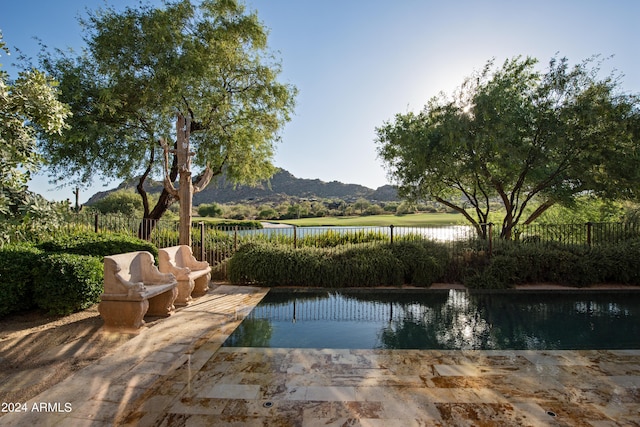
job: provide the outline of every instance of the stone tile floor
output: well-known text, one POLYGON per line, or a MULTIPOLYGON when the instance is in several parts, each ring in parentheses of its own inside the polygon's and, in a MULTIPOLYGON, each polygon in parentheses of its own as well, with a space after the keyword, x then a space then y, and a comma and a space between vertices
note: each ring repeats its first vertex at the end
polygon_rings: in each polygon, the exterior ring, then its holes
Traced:
POLYGON ((142 333, 122 346, 118 353, 102 359, 37 397, 27 404, 60 402, 61 411, 14 413, 0 417, 0 425, 25 426, 42 425, 97 426, 118 425, 141 426, 515 426, 640 426, 640 350, 618 351, 452 351, 284 349, 226 348, 220 346, 240 322, 242 316, 264 296, 266 289, 220 286, 195 303, 142 333), (66 402, 73 409, 64 412, 66 402))

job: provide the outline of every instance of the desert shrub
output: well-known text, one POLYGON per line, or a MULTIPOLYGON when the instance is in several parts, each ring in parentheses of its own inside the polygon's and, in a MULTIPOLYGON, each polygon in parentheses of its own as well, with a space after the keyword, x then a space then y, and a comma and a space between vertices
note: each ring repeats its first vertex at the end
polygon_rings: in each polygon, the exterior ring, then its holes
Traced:
POLYGON ((332 273, 320 278, 320 286, 337 287, 344 287, 377 286, 384 285, 399 286, 403 284, 403 265, 385 245, 355 247, 350 246, 345 249, 334 252, 329 252, 322 267, 324 271, 328 271, 332 273), (327 280, 324 284, 322 279, 327 280))
POLYGON ((621 245, 589 248, 585 245, 570 245, 557 243, 517 242, 510 242, 500 245, 485 267, 478 269, 464 280, 471 287, 488 287, 499 288, 519 283, 549 282, 579 287, 607 281, 622 281, 629 284, 628 280, 616 280, 620 275, 619 271, 626 275, 625 279, 629 279, 625 260, 625 252, 634 252, 626 249, 616 249, 621 245))
POLYGON ((39 266, 34 269, 34 279, 33 294, 34 300, 38 307, 47 311, 51 314, 64 315, 85 309, 98 302, 103 290, 103 263, 99 257, 62 253, 42 256, 39 266))
POLYGON ((516 258, 508 255, 497 255, 492 257, 490 262, 486 268, 476 273, 465 278, 465 285, 470 288, 479 289, 503 289, 509 287, 518 281, 518 264, 516 258))
POLYGON ((138 251, 146 251, 151 252, 157 259, 158 251, 156 246, 149 242, 125 234, 109 233, 80 232, 76 233, 64 234, 57 236, 51 240, 44 242, 37 246, 46 252, 59 253, 68 253, 101 257, 122 253, 138 251))
POLYGON ((229 261, 228 272, 230 280, 236 283, 257 283, 272 286, 308 286, 341 287, 387 285, 402 285, 402 263, 384 246, 349 247, 337 248, 329 251, 318 248, 303 247, 295 249, 289 246, 257 244, 249 244, 242 247, 229 261))
MULTIPOLYGON (((382 241, 387 241, 388 237, 386 234, 378 231, 357 230, 352 232, 342 232, 333 230, 329 230, 318 234, 310 234, 298 239, 298 245, 303 246, 312 246, 326 248, 335 247, 348 244, 357 244, 382 241)), ((293 240, 291 236, 291 243, 293 240)))
POLYGON ((440 261, 429 251, 427 246, 417 242, 401 241, 387 246, 389 250, 399 261, 403 268, 403 278, 405 284, 412 284, 418 286, 428 286, 441 277, 444 271, 444 263, 440 261))
POLYGON ((42 252, 31 245, 22 243, 24 244, 16 244, 6 245, 0 249, 0 317, 4 316, 11 313, 31 308, 35 305, 32 294, 33 282, 33 274, 32 270, 39 264, 42 252))
POLYGON ((222 216, 223 212, 222 208, 218 205, 214 203, 210 204, 203 203, 198 206, 197 211, 199 216, 204 217, 218 217, 222 216))
POLYGON ((306 283, 315 271, 314 267, 320 256, 314 255, 314 250, 310 248, 298 250, 288 246, 254 243, 250 243, 241 247, 228 262, 228 274, 232 282, 239 283, 257 283, 270 286, 277 286, 298 285, 306 283))
POLYGON ((637 264, 640 257, 640 239, 632 239, 614 244, 603 245, 595 247, 592 259, 593 264, 603 282, 634 284, 640 285, 640 269, 637 268, 637 264))

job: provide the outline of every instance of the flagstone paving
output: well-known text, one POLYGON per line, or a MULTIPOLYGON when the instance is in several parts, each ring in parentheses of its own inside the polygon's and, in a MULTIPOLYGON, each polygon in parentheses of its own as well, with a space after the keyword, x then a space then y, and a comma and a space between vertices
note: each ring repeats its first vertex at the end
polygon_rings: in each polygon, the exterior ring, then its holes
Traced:
POLYGON ((266 289, 228 286, 220 286, 205 296, 122 345, 117 352, 84 369, 28 402, 28 412, 6 414, 0 418, 0 425, 23 426, 43 425, 96 426, 119 425, 142 426, 416 426, 627 426, 640 425, 640 350, 595 351, 463 351, 230 348, 220 346, 242 320, 242 316, 264 296, 266 289), (58 412, 38 412, 31 409, 40 402, 60 403, 58 412))

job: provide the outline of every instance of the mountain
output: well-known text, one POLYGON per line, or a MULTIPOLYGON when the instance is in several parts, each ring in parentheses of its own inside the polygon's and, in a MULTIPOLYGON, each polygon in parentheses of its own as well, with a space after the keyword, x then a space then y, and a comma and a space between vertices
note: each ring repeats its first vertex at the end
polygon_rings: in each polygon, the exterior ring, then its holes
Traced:
MULTIPOLYGON (((255 203, 280 202, 291 197, 303 199, 319 198, 328 199, 340 199, 346 201, 354 201, 360 198, 379 201, 398 201, 396 188, 387 184, 374 190, 358 184, 347 184, 336 181, 326 182, 316 179, 297 178, 289 172, 283 169, 279 169, 270 180, 262 182, 255 186, 239 185, 235 186, 226 180, 223 175, 217 177, 201 192, 194 194, 193 202, 195 206, 205 203, 227 203, 248 202, 255 203)), ((91 197, 87 203, 89 205, 111 193, 120 189, 131 188, 135 189, 136 179, 121 184, 115 189, 97 193, 91 197)), ((162 189, 162 183, 151 181, 144 186, 149 193, 159 193, 162 189)))

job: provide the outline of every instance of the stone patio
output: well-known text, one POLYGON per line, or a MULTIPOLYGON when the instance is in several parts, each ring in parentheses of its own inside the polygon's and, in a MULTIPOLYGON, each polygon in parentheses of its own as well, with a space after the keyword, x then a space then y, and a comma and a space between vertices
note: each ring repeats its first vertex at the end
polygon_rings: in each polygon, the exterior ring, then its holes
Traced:
POLYGON ((121 346, 116 353, 101 359, 26 403, 27 412, 3 414, 0 425, 19 426, 98 426, 119 425, 142 426, 359 426, 466 426, 489 425, 512 426, 619 426, 640 425, 640 350, 616 351, 461 351, 220 348, 222 343, 241 321, 243 316, 262 299, 268 289, 228 286, 219 286, 169 318, 161 321, 121 346))

